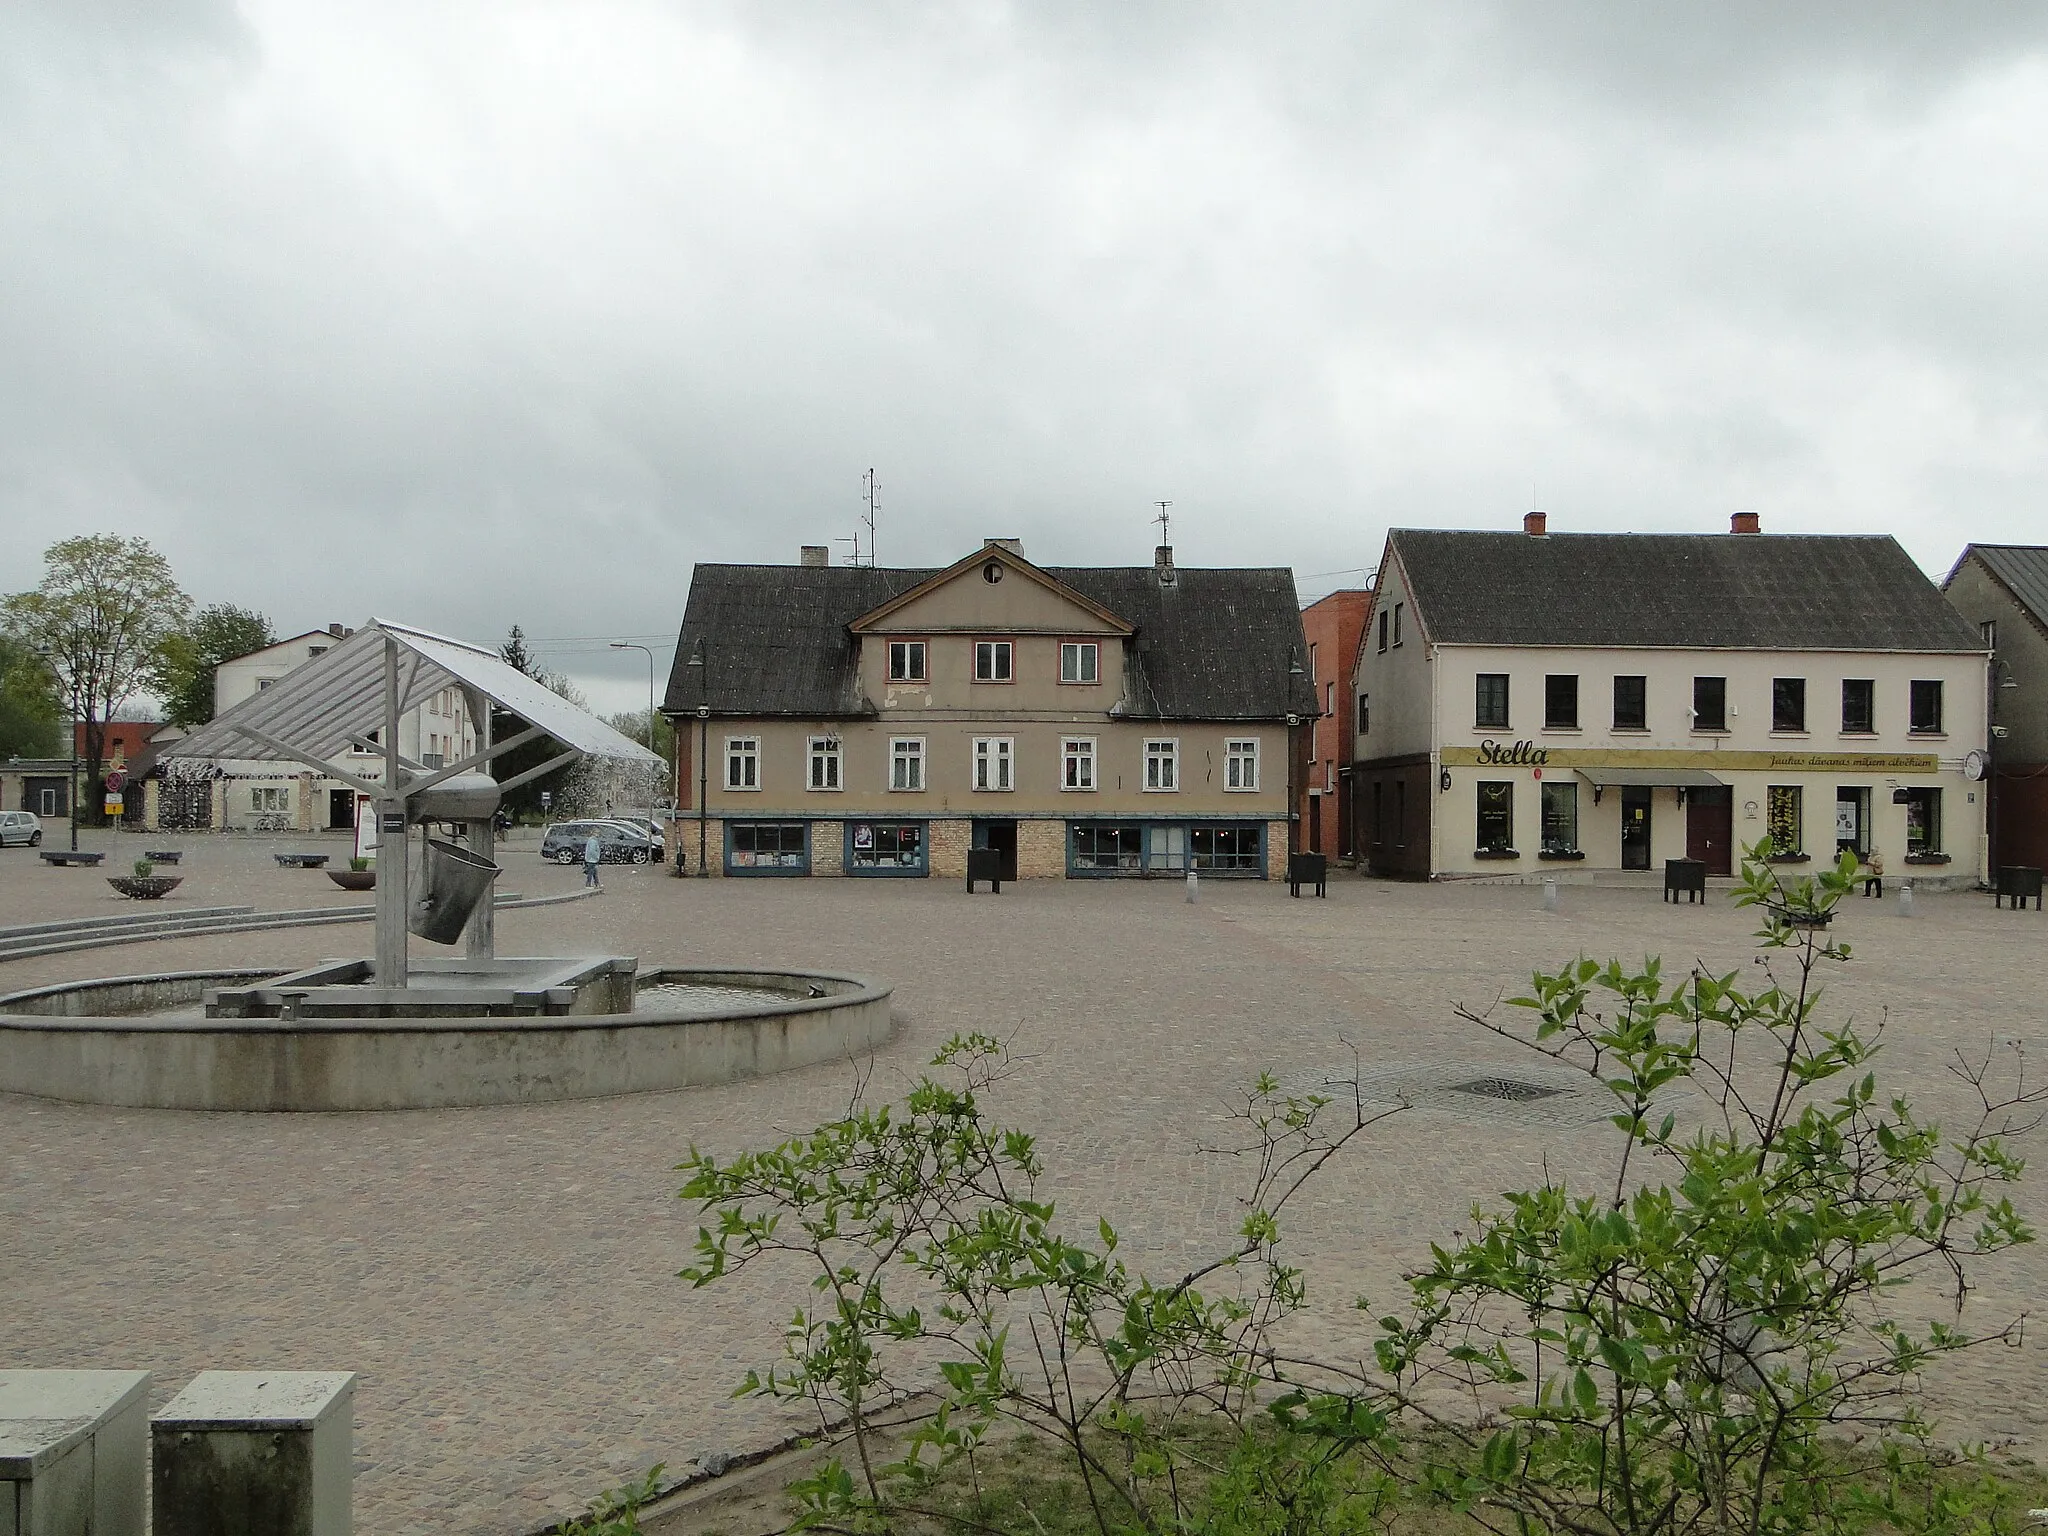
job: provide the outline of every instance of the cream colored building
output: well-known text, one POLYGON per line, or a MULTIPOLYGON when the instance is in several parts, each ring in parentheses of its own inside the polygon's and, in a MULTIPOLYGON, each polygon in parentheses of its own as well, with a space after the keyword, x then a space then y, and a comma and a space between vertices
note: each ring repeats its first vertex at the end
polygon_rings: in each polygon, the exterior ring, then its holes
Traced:
MULTIPOLYGON (((291 831, 346 830, 355 826, 357 794, 342 782, 268 760, 224 759, 217 761, 204 814, 182 801, 198 791, 196 785, 154 784, 152 825, 188 821, 218 829, 291 831)), ((216 717, 327 651, 354 631, 337 624, 287 639, 217 665, 213 684, 216 717)), ((477 750, 476 726, 458 689, 431 694, 423 704, 399 717, 399 752, 407 758, 430 768, 458 760, 477 750)), ((382 752, 357 747, 334 761, 336 767, 365 780, 382 781, 382 752)))
POLYGON ((1380 874, 1432 877, 1663 869, 1666 859, 1696 859, 1723 875, 1767 832, 1782 862, 1832 861, 1845 848, 1881 860, 1888 876, 1941 885, 1978 883, 1983 869, 1986 652, 1980 639, 1891 538, 1762 535, 1745 515, 1728 535, 1550 534, 1538 513, 1521 534, 1394 530, 1381 562, 1374 619, 1361 644, 1355 682, 1354 815, 1367 866, 1380 874))
POLYGON ((971 846, 994 849, 1013 876, 1275 875, 1285 870, 1292 749, 1312 708, 1291 573, 1284 570, 1177 569, 1164 545, 1150 567, 1047 569, 1031 563, 1012 540, 995 540, 944 571, 832 566, 814 549, 799 566, 698 566, 665 705, 683 746, 681 849, 695 859, 697 789, 703 781, 702 840, 712 871, 727 874, 962 875, 971 846))

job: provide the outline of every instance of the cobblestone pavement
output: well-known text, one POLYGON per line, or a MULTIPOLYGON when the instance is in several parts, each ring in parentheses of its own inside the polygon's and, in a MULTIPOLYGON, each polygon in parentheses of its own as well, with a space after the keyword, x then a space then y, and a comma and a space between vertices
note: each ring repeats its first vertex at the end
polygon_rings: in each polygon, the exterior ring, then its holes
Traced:
MULTIPOLYGON (((692 1141, 724 1153, 805 1128, 844 1106, 851 1065, 821 1067, 739 1085, 570 1105, 350 1115, 209 1115, 91 1108, 0 1098, 0 1365, 130 1366, 157 1371, 160 1398, 205 1366, 359 1370, 357 1524, 367 1534, 525 1530, 648 1464, 759 1443, 788 1421, 726 1395, 745 1366, 771 1357, 797 1294, 789 1277, 758 1277, 694 1293, 676 1280, 695 1230, 671 1168, 692 1141)), ((838 966, 896 983, 897 1035, 875 1064, 878 1090, 905 1080, 950 1032, 975 1027, 1011 1037, 1030 1067, 999 1090, 996 1113, 1040 1133, 1056 1195, 1077 1222, 1108 1214, 1142 1263, 1170 1270, 1232 1228, 1240 1171, 1197 1147, 1224 1134, 1227 1101, 1261 1068, 1303 1081, 1359 1058, 1386 1082, 1445 1065, 1531 1074, 1528 1060, 1452 1015, 1518 988, 1532 968, 1584 953, 1746 966, 1753 922, 1717 893, 1706 906, 1665 907, 1652 890, 1567 888, 1556 914, 1527 886, 1420 887, 1337 879, 1327 901, 1290 900, 1283 885, 1209 883, 1191 907, 1177 884, 1030 882, 968 899, 953 882, 672 880, 653 871, 608 870, 602 899, 500 916, 505 953, 617 951, 659 960, 838 966)), ((1389 1123, 1317 1186, 1288 1229, 1308 1272, 1322 1344, 1342 1348, 1359 1322, 1354 1295, 1394 1300, 1400 1276, 1476 1202, 1559 1169, 1600 1169, 1601 1133, 1573 1115, 1439 1093, 1389 1123)), ((2042 1030, 2042 919, 1960 896, 1922 898, 1916 917, 1852 900, 1837 926, 1858 956, 1831 1003, 1867 1018, 1888 1009, 1888 1068, 1934 1108, 1960 1110, 1946 1055, 2042 1030)), ((2032 1335, 1926 1387, 1952 1431, 2048 1453, 2048 1380, 2042 1344, 2032 1335)), ((167 942, 0 966, 0 988, 120 971, 311 959, 363 950, 369 931, 331 928, 167 942)), ((196 902, 258 898, 279 883, 257 847, 219 842, 193 863, 196 902)), ((1969 1316, 1999 1321, 2048 1290, 2048 1254, 2038 1247, 1985 1271, 1969 1316)), ((11 852, 0 880, 0 924, 46 915, 40 869, 18 874, 11 852)), ((532 894, 580 879, 514 850, 506 883, 532 894)))

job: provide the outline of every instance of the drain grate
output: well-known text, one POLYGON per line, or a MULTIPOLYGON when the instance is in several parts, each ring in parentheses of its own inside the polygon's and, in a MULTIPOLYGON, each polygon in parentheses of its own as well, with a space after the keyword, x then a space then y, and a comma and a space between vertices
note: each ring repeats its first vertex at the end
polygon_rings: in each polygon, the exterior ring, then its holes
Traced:
POLYGON ((1566 1094, 1569 1090, 1504 1077, 1488 1076, 1453 1085, 1452 1091, 1519 1103, 1524 1103, 1566 1094))

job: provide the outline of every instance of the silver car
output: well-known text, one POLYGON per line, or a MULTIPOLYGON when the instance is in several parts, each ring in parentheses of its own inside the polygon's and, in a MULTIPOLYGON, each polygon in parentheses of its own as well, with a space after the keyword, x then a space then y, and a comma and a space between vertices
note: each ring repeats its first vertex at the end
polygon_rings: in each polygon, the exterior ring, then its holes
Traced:
POLYGON ((43 830, 40 818, 33 813, 23 810, 0 812, 0 846, 14 845, 37 846, 42 842, 43 830))

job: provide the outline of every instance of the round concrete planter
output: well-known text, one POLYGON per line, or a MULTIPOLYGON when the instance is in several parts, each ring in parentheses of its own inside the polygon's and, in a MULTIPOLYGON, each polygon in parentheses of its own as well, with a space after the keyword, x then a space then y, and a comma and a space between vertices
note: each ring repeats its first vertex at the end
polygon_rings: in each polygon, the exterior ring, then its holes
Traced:
POLYGON ((107 877, 109 885, 123 896, 138 900, 159 900, 182 883, 182 877, 152 875, 145 877, 132 876, 116 877, 107 877))
POLYGON ((715 1015, 666 1010, 522 1018, 298 1019, 161 1016, 161 1010, 196 1008, 208 988, 251 983, 286 973, 275 969, 141 975, 45 987, 0 998, 0 1091, 74 1102, 213 1111, 332 1111, 455 1107, 584 1099, 715 1084, 857 1056, 885 1044, 891 1032, 891 986, 870 979, 818 972, 657 966, 639 974, 641 986, 667 981, 782 989, 787 999, 734 1007, 715 1015))
POLYGON ((374 890, 376 883, 376 873, 374 869, 365 871, 345 870, 327 870, 328 877, 338 886, 345 890, 356 892, 374 890))

